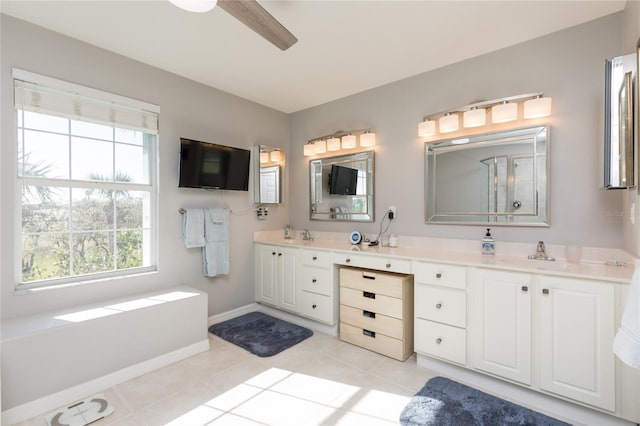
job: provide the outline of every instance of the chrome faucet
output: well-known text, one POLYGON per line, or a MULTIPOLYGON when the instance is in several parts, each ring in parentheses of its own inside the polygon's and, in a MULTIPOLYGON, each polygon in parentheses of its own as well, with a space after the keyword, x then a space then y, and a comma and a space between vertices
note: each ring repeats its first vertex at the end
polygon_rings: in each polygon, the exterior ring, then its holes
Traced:
POLYGON ((304 229, 304 230, 300 232, 300 236, 301 236, 303 240, 308 241, 313 241, 313 237, 312 237, 310 232, 308 229, 304 229))
POLYGON ((551 261, 555 261, 555 258, 551 257, 549 257, 546 253, 546 251, 545 246, 543 241, 539 241, 537 245, 536 252, 534 255, 530 255, 529 254, 528 259, 538 260, 551 261))

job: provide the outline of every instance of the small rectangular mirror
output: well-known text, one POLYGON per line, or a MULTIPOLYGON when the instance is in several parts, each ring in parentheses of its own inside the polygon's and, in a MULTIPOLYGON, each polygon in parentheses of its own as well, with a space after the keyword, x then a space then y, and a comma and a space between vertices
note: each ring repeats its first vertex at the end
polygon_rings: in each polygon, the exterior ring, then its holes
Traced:
POLYGON ((425 143, 426 166, 425 177, 426 223, 526 226, 549 226, 549 126, 539 126, 425 143))
POLYGON ((257 204, 276 204, 284 202, 284 180, 282 175, 284 170, 285 158, 284 152, 277 148, 262 145, 254 146, 254 202, 257 204))
POLYGON ((320 158, 310 161, 310 220, 373 222, 374 218, 374 151, 368 151, 341 156, 320 158))

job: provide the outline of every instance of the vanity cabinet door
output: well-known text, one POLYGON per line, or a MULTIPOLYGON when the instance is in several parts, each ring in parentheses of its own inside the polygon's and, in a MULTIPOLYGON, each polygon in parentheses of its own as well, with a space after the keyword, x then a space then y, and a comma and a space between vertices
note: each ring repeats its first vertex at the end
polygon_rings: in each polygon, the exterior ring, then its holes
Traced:
POLYGON ((276 246, 256 245, 255 250, 256 265, 255 268, 255 296, 257 301, 276 306, 277 304, 276 288, 277 274, 277 259, 278 249, 276 246))
POLYGON ((296 249, 280 248, 277 255, 278 259, 278 284, 278 292, 279 296, 278 305, 284 309, 300 314, 301 263, 300 258, 300 252, 296 249))
POLYGON ((614 285, 594 281, 553 277, 540 277, 540 285, 537 291, 540 302, 540 387, 547 391, 584 402, 611 411, 615 411, 615 362, 612 346, 614 334, 614 285))
POLYGON ((475 300, 472 325, 474 329, 473 362, 475 368, 528 385, 531 383, 532 301, 531 275, 526 274, 487 270, 476 270, 473 275, 472 284, 475 300))

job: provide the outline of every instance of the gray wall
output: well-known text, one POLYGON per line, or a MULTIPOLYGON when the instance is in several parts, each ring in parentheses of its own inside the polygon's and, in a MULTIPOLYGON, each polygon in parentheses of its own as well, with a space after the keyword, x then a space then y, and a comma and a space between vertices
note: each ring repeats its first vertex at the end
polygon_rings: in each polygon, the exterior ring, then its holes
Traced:
POLYGON ((417 125, 423 116, 477 101, 539 91, 553 98, 552 116, 547 121, 551 126, 551 227, 543 229, 533 228, 496 228, 493 232, 498 248, 500 241, 517 241, 534 243, 540 239, 550 243, 622 248, 622 219, 607 213, 622 207, 622 194, 600 190, 599 155, 603 131, 603 109, 604 59, 621 54, 623 13, 618 13, 588 23, 501 50, 419 75, 339 100, 292 114, 290 136, 291 196, 296 202, 291 204, 291 222, 294 227, 323 231, 350 231, 355 229, 376 234, 383 213, 390 204, 397 206, 397 220, 391 225, 389 232, 402 235, 480 239, 485 234, 480 227, 424 224, 423 141, 417 138, 417 125), (373 224, 328 223, 309 220, 308 158, 303 157, 302 146, 310 139, 339 130, 359 129, 371 127, 377 134, 375 187, 377 221, 373 224))
POLYGON ((209 294, 209 315, 224 312, 254 302, 252 232, 259 229, 282 228, 288 220, 288 205, 270 208, 268 220, 259 222, 254 212, 244 215, 232 215, 230 231, 230 275, 209 279, 201 275, 201 254, 199 249, 184 249, 181 238, 181 216, 177 210, 182 207, 201 207, 221 205, 223 199, 234 210, 244 210, 252 207, 248 192, 222 191, 210 192, 203 190, 177 188, 179 137, 183 136, 206 141, 246 148, 258 143, 288 149, 289 117, 285 114, 248 101, 10 17, 1 15, 1 98, 2 126, 0 156, 3 174, 0 189, 0 208, 3 212, 0 228, 2 318, 10 317, 55 309, 183 284, 190 285, 209 294), (14 295, 16 255, 14 243, 19 220, 6 212, 15 212, 16 163, 15 120, 11 71, 12 67, 19 68, 109 92, 160 105, 159 174, 160 195, 159 200, 159 273, 145 276, 117 279, 92 284, 23 295, 14 295))

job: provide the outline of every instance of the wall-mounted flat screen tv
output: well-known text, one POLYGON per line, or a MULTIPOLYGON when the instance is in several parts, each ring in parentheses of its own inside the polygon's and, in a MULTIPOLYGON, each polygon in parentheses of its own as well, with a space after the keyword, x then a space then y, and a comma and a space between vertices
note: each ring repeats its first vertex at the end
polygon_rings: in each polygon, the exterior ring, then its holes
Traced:
POLYGON ((330 179, 329 193, 336 195, 356 195, 356 191, 358 171, 357 169, 350 168, 336 165, 332 165, 330 179))
POLYGON ((181 143, 179 167, 179 187, 234 190, 243 191, 248 191, 250 163, 250 151, 248 150, 194 140, 185 138, 180 138, 181 143))

